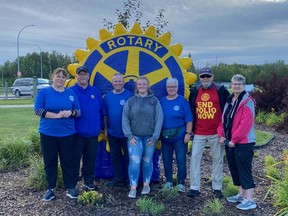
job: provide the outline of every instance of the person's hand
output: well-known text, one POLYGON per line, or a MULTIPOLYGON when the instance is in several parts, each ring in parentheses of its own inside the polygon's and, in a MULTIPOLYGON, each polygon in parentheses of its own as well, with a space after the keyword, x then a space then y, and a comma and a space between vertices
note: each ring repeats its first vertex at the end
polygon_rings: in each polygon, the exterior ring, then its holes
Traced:
POLYGON ((220 136, 219 141, 220 144, 224 144, 225 137, 221 137, 220 136))
POLYGON ((191 135, 189 134, 185 134, 184 139, 184 144, 186 144, 190 141, 191 137, 191 135))
POLYGON ((231 146, 231 148, 235 147, 235 142, 234 144, 231 140, 228 144, 230 148, 231 146))
POLYGON ((67 118, 71 116, 72 112, 71 110, 64 110, 64 112, 63 110, 64 114, 63 118, 67 118))
POLYGON ((152 147, 153 146, 153 142, 151 137, 148 142, 148 146, 152 147))
POLYGON ((65 114, 65 111, 60 111, 57 115, 58 118, 64 118, 65 114))
POLYGON ((137 144, 137 140, 138 138, 134 136, 130 141, 130 145, 136 146, 135 145, 137 144))

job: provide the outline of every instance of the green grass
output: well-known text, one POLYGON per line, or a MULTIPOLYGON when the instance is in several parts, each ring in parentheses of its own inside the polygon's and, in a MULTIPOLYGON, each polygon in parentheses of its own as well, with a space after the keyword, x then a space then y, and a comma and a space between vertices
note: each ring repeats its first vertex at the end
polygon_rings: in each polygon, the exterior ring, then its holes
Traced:
POLYGON ((260 146, 264 145, 270 141, 274 136, 273 134, 265 131, 255 130, 256 142, 256 146, 260 146))
POLYGON ((23 105, 34 104, 33 98, 29 99, 15 99, 11 100, 13 99, 5 100, 0 100, 0 105, 23 105))
POLYGON ((1 115, 0 116, 0 130, 1 138, 9 136, 24 137, 29 137, 30 132, 29 128, 38 128, 39 120, 39 116, 34 115, 34 110, 31 106, 30 108, 0 108, 1 115))

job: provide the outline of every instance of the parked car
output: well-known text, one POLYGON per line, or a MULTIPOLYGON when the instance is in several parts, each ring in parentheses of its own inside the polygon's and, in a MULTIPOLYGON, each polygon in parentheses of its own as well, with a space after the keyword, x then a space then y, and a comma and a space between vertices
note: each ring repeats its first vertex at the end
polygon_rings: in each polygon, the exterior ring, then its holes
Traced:
MULTIPOLYGON (((19 97, 23 95, 31 95, 33 98, 33 78, 19 78, 15 80, 11 88, 11 92, 17 97, 19 97)), ((51 83, 50 82, 48 79, 37 78, 37 89, 38 91, 46 87, 49 87, 51 83)))

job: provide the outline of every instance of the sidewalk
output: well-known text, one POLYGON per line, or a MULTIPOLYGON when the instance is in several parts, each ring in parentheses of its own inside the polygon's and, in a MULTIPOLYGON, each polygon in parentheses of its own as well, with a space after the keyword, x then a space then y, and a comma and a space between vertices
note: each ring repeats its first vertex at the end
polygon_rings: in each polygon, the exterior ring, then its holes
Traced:
POLYGON ((0 105, 0 108, 23 108, 34 107, 34 105, 32 104, 28 105, 0 105))

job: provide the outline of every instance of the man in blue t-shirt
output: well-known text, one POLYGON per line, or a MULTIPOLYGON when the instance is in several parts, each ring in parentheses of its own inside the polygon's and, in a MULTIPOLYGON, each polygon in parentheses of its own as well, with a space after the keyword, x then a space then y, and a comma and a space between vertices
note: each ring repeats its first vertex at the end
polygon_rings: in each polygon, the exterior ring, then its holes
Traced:
POLYGON ((79 180, 80 162, 82 156, 82 176, 84 180, 83 188, 89 190, 93 190, 97 188, 94 182, 94 172, 98 141, 98 137, 101 131, 102 119, 102 97, 100 91, 94 86, 89 85, 89 73, 88 69, 84 66, 79 66, 76 71, 76 78, 77 82, 73 87, 69 88, 75 92, 78 98, 82 113, 81 117, 75 119, 76 136, 75 145, 73 153, 75 170, 75 179, 79 180))
POLYGON ((122 114, 123 108, 128 99, 133 95, 130 91, 124 89, 124 76, 120 73, 115 73, 112 78, 112 82, 113 90, 105 95, 103 101, 104 122, 105 128, 105 134, 109 142, 110 150, 114 172, 114 176, 113 180, 107 183, 107 187, 123 186, 127 185, 128 181, 128 167, 129 161, 127 143, 127 139, 124 135, 122 129, 122 114), (123 164, 122 157, 122 149, 124 154, 124 162, 123 164))

